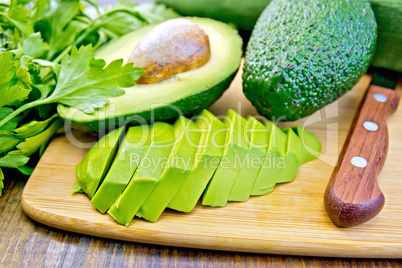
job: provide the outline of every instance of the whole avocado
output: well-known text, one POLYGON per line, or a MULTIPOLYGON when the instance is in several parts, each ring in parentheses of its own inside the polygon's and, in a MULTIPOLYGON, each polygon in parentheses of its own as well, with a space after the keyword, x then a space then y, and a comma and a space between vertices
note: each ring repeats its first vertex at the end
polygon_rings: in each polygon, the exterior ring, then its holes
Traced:
POLYGON ((309 0, 305 1, 291 0, 273 0, 266 8, 260 16, 254 29, 247 47, 243 75, 243 90, 246 96, 250 100, 260 113, 275 121, 293 121, 311 114, 337 99, 349 90, 367 70, 373 57, 377 37, 376 30, 377 24, 372 10, 369 1, 355 0, 309 0))

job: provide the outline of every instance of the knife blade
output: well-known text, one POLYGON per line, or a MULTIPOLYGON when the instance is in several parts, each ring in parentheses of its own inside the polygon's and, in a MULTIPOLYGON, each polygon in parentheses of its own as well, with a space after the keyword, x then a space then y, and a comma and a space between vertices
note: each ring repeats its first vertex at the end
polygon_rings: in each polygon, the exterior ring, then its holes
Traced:
POLYGON ((398 92, 394 90, 398 79, 402 73, 396 72, 384 69, 376 68, 373 75, 372 81, 368 88, 356 114, 352 125, 344 145, 330 179, 324 194, 324 206, 329 217, 336 226, 341 227, 352 227, 363 223, 375 217, 382 209, 386 200, 378 184, 378 177, 384 164, 387 155, 389 138, 386 120, 397 108, 400 96, 398 92))

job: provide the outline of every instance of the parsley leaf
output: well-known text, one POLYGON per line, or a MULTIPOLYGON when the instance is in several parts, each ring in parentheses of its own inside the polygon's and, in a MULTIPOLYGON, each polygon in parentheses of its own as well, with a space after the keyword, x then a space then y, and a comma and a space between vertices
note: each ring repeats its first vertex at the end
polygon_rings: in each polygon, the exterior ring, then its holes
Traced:
POLYGON ((0 153, 4 153, 9 151, 15 148, 16 146, 16 145, 22 140, 17 137, 16 136, 6 132, 2 131, 0 134, 0 153))
POLYGON ((13 53, 9 52, 5 52, 0 54, 0 68, 2 71, 0 74, 0 84, 6 83, 10 81, 15 75, 15 66, 13 60, 13 53))
POLYGON ((16 101, 21 101, 27 98, 31 90, 27 89, 22 89, 18 86, 12 86, 12 87, 5 85, 0 85, 0 93, 1 97, 0 102, 0 107, 2 107, 13 103, 16 101))
POLYGON ((34 169, 32 167, 22 166, 18 166, 17 168, 22 174, 27 175, 28 175, 28 176, 32 174, 34 169))
POLYGON ((135 10, 141 14, 141 15, 149 24, 175 18, 180 17, 178 13, 176 13, 173 9, 169 8, 162 4, 156 5, 155 5, 151 3, 143 3, 143 4, 135 6, 135 10))
POLYGON ((15 133, 15 136, 22 139, 28 138, 36 135, 44 131, 53 120, 58 117, 58 114, 54 114, 54 115, 45 120, 41 121, 33 120, 26 124, 20 127, 13 130, 13 133, 15 133))
MULTIPOLYGON (((155 22, 177 17, 177 13, 163 5, 147 4, 139 4, 126 0, 121 0, 109 6, 99 6, 91 0, 16 0, 4 1, 0 0, 0 167, 15 168, 25 174, 31 174, 36 158, 29 162, 31 153, 37 152, 40 157, 49 140, 60 125, 56 109, 57 103, 72 106, 89 113, 109 102, 109 97, 117 96, 124 93, 122 88, 134 86, 134 82, 143 74, 143 70, 136 68, 131 64, 123 65, 121 60, 115 61, 106 66, 105 61, 93 59, 93 52, 108 41, 115 39, 133 30, 155 22)), ((0 169, 0 197, 3 186, 3 174, 0 169)))
MULTIPOLYGON (((17 127, 19 122, 22 118, 20 117, 14 117, 13 119, 9 121, 1 127, 0 128, 0 134, 2 129, 3 130, 7 131, 12 130, 17 127)), ((14 111, 12 108, 8 107, 4 107, 0 108, 0 120, 2 120, 3 119, 14 111)))
POLYGON ((29 22, 29 15, 30 11, 29 10, 25 8, 24 4, 18 2, 18 1, 13 0, 11 3, 10 8, 7 13, 1 13, 0 15, 2 15, 5 17, 21 31, 24 35, 28 36, 32 33, 35 31, 33 31, 33 27, 29 22))
POLYGON ((16 151, 11 151, 4 156, 0 158, 0 167, 15 168, 25 165, 29 160, 29 157, 26 156, 16 151))
POLYGON ((21 88, 30 83, 29 74, 27 69, 19 67, 20 63, 19 61, 13 61, 13 53, 10 52, 0 53, 0 68, 2 71, 0 74, 0 108, 5 106, 10 105, 17 101, 21 101, 26 99, 30 93, 31 89, 21 88))
POLYGON ((61 119, 57 119, 51 126, 44 131, 36 135, 37 136, 30 137, 26 139, 22 142, 17 145, 18 150, 14 151, 26 156, 30 156, 31 155, 39 149, 41 145, 47 143, 50 139, 57 131, 59 129, 62 127, 63 123, 61 119))
POLYGON ((93 58, 92 45, 83 46, 78 50, 75 46, 70 55, 65 56, 61 64, 59 76, 55 89, 48 97, 29 102, 21 106, 13 112, 0 121, 0 127, 2 126, 21 112, 40 105, 52 103, 60 103, 66 105, 75 107, 87 113, 93 113, 95 108, 100 108, 109 102, 108 96, 118 96, 124 94, 124 90, 120 87, 131 87, 135 85, 135 81, 145 72, 140 68, 134 67, 132 62, 122 66, 123 60, 116 60, 107 65, 104 60, 93 58))
POLYGON ((32 34, 23 41, 23 46, 18 49, 14 51, 16 57, 19 58, 25 55, 29 56, 33 58, 39 58, 43 56, 49 49, 48 43, 44 43, 40 33, 38 32, 32 34))
POLYGON ((75 38, 79 31, 85 27, 80 21, 74 19, 80 12, 81 3, 77 0, 73 0, 69 1, 38 1, 35 6, 36 11, 36 16, 38 20, 35 24, 35 28, 41 32, 43 38, 49 45, 49 53, 47 59, 52 59, 67 46, 74 42, 75 38))
POLYGON ((135 81, 142 75, 144 71, 137 67, 133 67, 132 63, 122 66, 124 60, 118 60, 111 62, 107 67, 104 60, 97 60, 93 59, 91 45, 85 47, 83 46, 79 49, 73 48, 72 52, 70 57, 65 57, 62 62, 58 81, 55 90, 48 100, 55 101, 69 106, 73 106, 87 113, 93 113, 95 108, 99 108, 109 102, 107 96, 119 96, 125 92, 119 87, 130 87, 135 85, 135 81))

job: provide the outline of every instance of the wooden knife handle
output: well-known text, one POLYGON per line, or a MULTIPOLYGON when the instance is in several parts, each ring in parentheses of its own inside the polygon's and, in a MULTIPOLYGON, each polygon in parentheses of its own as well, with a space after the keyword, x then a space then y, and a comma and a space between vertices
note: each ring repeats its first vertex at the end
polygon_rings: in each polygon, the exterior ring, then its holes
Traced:
POLYGON ((399 92, 374 85, 370 85, 357 113, 338 161, 337 165, 334 170, 324 195, 324 206, 331 220, 339 227, 351 227, 366 222, 378 214, 384 206, 385 198, 378 185, 377 178, 384 164, 386 158, 388 147, 388 131, 386 123, 386 119, 396 110, 399 100, 399 92))

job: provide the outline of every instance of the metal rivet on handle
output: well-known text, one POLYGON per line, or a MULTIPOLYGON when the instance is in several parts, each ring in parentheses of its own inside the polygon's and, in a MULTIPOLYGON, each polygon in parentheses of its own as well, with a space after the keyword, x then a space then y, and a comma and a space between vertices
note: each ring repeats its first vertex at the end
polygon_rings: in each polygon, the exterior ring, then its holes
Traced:
POLYGON ((374 94, 374 99, 378 101, 379 102, 385 102, 387 101, 387 97, 385 95, 381 94, 374 94))
POLYGON ((358 167, 363 168, 367 166, 367 160, 361 157, 357 156, 351 159, 351 163, 355 166, 358 167))
POLYGON ((378 126, 376 123, 369 121, 367 121, 363 123, 363 125, 366 130, 373 131, 377 131, 379 127, 378 126))

